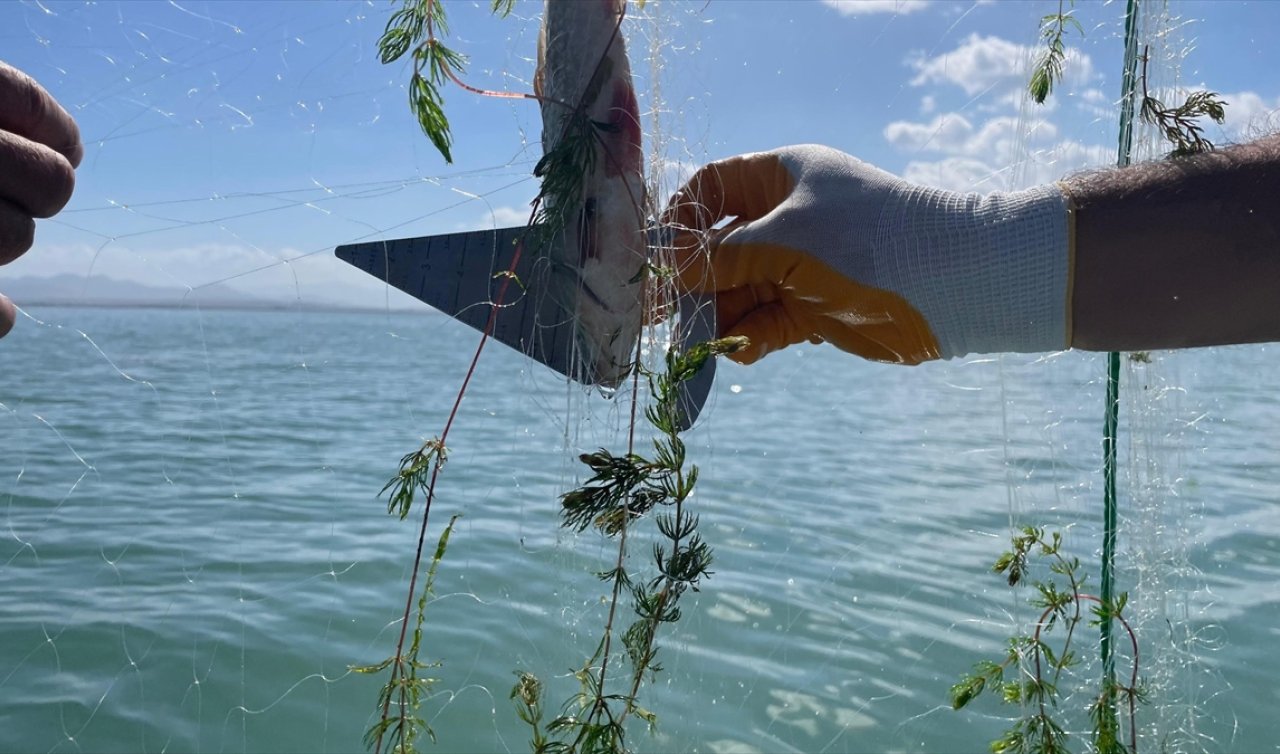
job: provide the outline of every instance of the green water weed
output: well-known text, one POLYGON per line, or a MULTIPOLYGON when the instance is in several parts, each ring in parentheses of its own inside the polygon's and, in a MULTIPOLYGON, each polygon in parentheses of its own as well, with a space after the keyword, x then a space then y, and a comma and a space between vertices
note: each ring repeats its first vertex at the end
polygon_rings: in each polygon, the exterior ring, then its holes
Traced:
MULTIPOLYGON (((452 132, 444 110, 444 102, 440 89, 448 78, 464 86, 458 78, 466 63, 466 57, 444 45, 438 36, 449 32, 446 4, 440 0, 403 0, 402 5, 392 13, 378 42, 379 57, 382 64, 390 64, 410 53, 413 67, 408 89, 410 108, 424 133, 448 163, 452 163, 452 132)), ((494 14, 505 17, 514 10, 514 0, 493 0, 490 7, 494 14)))
MULTIPOLYGON (((679 436, 681 384, 693 377, 712 357, 744 348, 745 338, 728 338, 695 345, 685 353, 669 352, 662 372, 645 374, 653 401, 644 416, 658 432, 651 458, 630 451, 618 457, 603 449, 580 457, 593 474, 584 486, 561 496, 562 526, 580 532, 592 527, 619 542, 616 565, 598 576, 611 585, 608 616, 597 648, 574 675, 580 688, 550 721, 545 720, 543 683, 531 673, 520 672, 510 695, 519 717, 532 731, 530 746, 534 752, 627 752, 625 722, 632 713, 653 726, 657 717, 636 702, 642 682, 660 671, 655 640, 659 625, 680 619, 679 598, 710 574, 711 549, 696 532, 698 518, 685 509, 698 478, 697 466, 685 466, 685 446, 679 436), (653 546, 654 573, 634 579, 626 567, 628 525, 658 506, 666 509, 654 519, 665 542, 653 546), (621 642, 632 671, 621 692, 607 692, 610 664, 615 639, 621 642), (636 620, 619 636, 614 624, 623 592, 631 595, 636 620)), ((607 55, 597 61, 590 82, 578 103, 556 102, 540 96, 478 90, 458 79, 466 58, 443 46, 436 34, 448 33, 444 4, 438 0, 405 0, 392 15, 379 42, 380 60, 389 64, 411 51, 414 66, 409 88, 411 108, 424 132, 448 162, 452 140, 439 91, 446 78, 476 94, 535 99, 570 109, 559 138, 533 170, 542 183, 534 203, 532 228, 540 248, 589 210, 582 190, 598 159, 612 159, 601 136, 615 126, 591 120, 585 112, 608 76, 607 55)), ((434 731, 416 714, 423 694, 435 680, 417 678, 416 671, 436 667, 417 662, 427 598, 452 525, 451 519, 430 567, 409 652, 402 653, 403 633, 395 655, 381 664, 352 669, 367 674, 392 668, 392 677, 379 698, 383 718, 366 734, 366 744, 380 752, 384 736, 391 733, 395 751, 411 751, 423 731, 434 741, 434 731), (394 701, 398 714, 388 714, 394 701)), ((407 517, 416 493, 423 493, 429 511, 436 478, 448 455, 443 441, 454 418, 452 413, 442 436, 401 459, 400 471, 381 490, 389 496, 388 512, 407 517)), ((492 0, 493 11, 503 17, 513 10, 514 0, 492 0)), ((640 213, 644 196, 632 197, 640 213)))
MULTIPOLYGON (((547 102, 552 100, 538 94, 487 91, 470 86, 460 79, 467 61, 466 57, 442 43, 441 36, 450 33, 446 5, 442 0, 401 0, 401 4, 391 15, 378 42, 379 60, 388 65, 410 54, 413 66, 408 87, 410 109, 422 130, 448 164, 452 162, 452 131, 444 109, 442 89, 447 80, 472 93, 487 96, 523 98, 547 102)), ((593 169, 600 132, 612 126, 591 120, 585 113, 585 105, 594 99, 608 74, 602 56, 579 103, 561 102, 557 103, 571 112, 555 147, 547 152, 535 166, 534 174, 543 181, 535 203, 535 223, 549 235, 557 234, 577 213, 567 211, 580 205, 584 176, 593 169)), ((513 12, 516 0, 491 0, 491 12, 504 19, 513 12)))
MULTIPOLYGON (((1204 90, 1190 92, 1181 105, 1169 106, 1149 92, 1147 82, 1147 69, 1149 58, 1149 45, 1143 52, 1140 78, 1142 95, 1139 111, 1140 118, 1157 129, 1163 139, 1174 147, 1168 157, 1181 157, 1211 151, 1215 146, 1204 134, 1200 119, 1205 117, 1218 124, 1224 123, 1226 102, 1222 101, 1216 92, 1204 90)), ((1063 77, 1066 63, 1066 48, 1064 39, 1071 27, 1083 36, 1083 28, 1074 15, 1074 0, 1059 0, 1058 12, 1043 16, 1041 20, 1041 36, 1045 46, 1033 67, 1027 90, 1036 104, 1043 104, 1063 77)))
POLYGON ((1077 32, 1083 36, 1083 28, 1073 14, 1075 0, 1068 0, 1072 10, 1068 10, 1063 0, 1059 0, 1057 13, 1044 15, 1041 20, 1041 37, 1044 43, 1044 47, 1033 68, 1028 87, 1031 98, 1038 104, 1043 104, 1064 74, 1066 59, 1066 48, 1064 39, 1070 27, 1075 28, 1077 32))
POLYGON ((431 476, 444 466, 448 456, 448 451, 439 438, 433 438, 428 440, 418 449, 402 457, 399 471, 382 488, 380 495, 388 495, 388 514, 396 514, 402 520, 407 517, 417 492, 428 495, 431 476))
POLYGON ((426 663, 419 659, 426 609, 432 596, 438 567, 445 554, 451 533, 460 514, 454 514, 438 539, 435 551, 426 574, 424 586, 417 602, 416 622, 408 650, 394 655, 374 665, 349 667, 351 671, 362 674, 377 674, 391 668, 390 677, 380 691, 377 705, 381 712, 380 719, 367 730, 364 737, 365 746, 376 751, 381 751, 383 739, 388 738, 395 743, 390 751, 406 754, 417 751, 416 744, 422 734, 426 734, 434 744, 436 739, 434 729, 419 715, 423 699, 437 682, 437 678, 419 675, 419 671, 429 671, 442 666, 439 662, 426 663))
POLYGON ((629 451, 619 456, 603 449, 579 457, 592 474, 583 485, 561 496, 562 526, 580 533, 592 528, 618 542, 617 557, 611 568, 597 574, 610 587, 609 609, 602 635, 594 651, 574 674, 581 688, 562 705, 559 716, 543 724, 542 683, 529 672, 520 672, 511 694, 519 716, 532 730, 531 748, 536 752, 597 754, 627 752, 625 720, 633 714, 653 727, 657 715, 639 704, 641 686, 662 671, 656 639, 660 625, 676 623, 681 617, 680 598, 711 575, 712 549, 697 532, 699 518, 687 509, 698 478, 698 466, 686 463, 686 448, 681 436, 680 386, 698 373, 714 356, 735 352, 746 346, 746 338, 732 337, 697 344, 685 352, 668 351, 663 371, 646 375, 653 402, 645 411, 645 418, 657 433, 648 456, 629 451), (650 573, 636 574, 627 567, 627 533, 632 522, 657 509, 654 521, 662 540, 652 546, 650 573), (619 690, 611 690, 609 669, 614 641, 620 641, 631 671, 619 690), (620 633, 616 628, 618 606, 625 593, 630 596, 634 621, 620 633))
POLYGON ((1191 92, 1180 106, 1169 107, 1149 93, 1147 81, 1147 68, 1149 60, 1149 46, 1142 54, 1141 86, 1143 94, 1140 109, 1140 117, 1159 131, 1163 139, 1174 147, 1167 157, 1176 158, 1212 151, 1215 146, 1204 134, 1200 119, 1206 117, 1220 125, 1224 122, 1226 102, 1221 100, 1216 92, 1203 90, 1191 92))
POLYGON ((989 747, 996 754, 1067 754, 1069 736, 1059 717, 1063 707, 1060 687, 1064 673, 1080 662, 1073 647, 1076 629, 1083 617, 1085 603, 1090 603, 1090 625, 1099 626, 1105 621, 1119 623, 1129 635, 1132 653, 1132 671, 1129 685, 1104 680, 1086 707, 1092 726, 1091 749, 1102 754, 1133 754, 1136 750, 1136 706, 1146 698, 1138 679, 1139 650, 1135 633, 1122 614, 1128 599, 1124 592, 1108 602, 1083 590, 1086 582, 1079 559, 1063 554, 1061 533, 1028 526, 1012 537, 1012 549, 1001 554, 991 569, 1003 575, 1011 588, 1029 581, 1035 593, 1028 603, 1042 610, 1032 633, 1011 637, 1001 660, 983 660, 949 690, 952 708, 959 710, 987 691, 1000 698, 1001 703, 1020 709, 1022 715, 989 747), (1123 742, 1115 716, 1109 713, 1122 700, 1128 708, 1129 741, 1123 742), (1049 579, 1028 579, 1033 557, 1048 563, 1049 579), (1059 625, 1064 636, 1056 647, 1045 639, 1059 625))

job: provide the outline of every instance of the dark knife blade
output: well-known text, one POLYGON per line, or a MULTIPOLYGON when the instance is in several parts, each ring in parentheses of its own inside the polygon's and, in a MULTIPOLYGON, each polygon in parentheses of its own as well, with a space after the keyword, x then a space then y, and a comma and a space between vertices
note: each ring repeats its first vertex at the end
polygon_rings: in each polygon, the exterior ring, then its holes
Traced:
MULTIPOLYGON (((593 373, 576 358, 577 339, 574 302, 559 300, 554 291, 566 288, 551 285, 551 255, 533 244, 544 235, 529 226, 339 245, 335 256, 480 331, 484 332, 504 284, 507 289, 494 319, 491 337, 583 384, 595 384, 593 373), (526 244, 513 270, 512 262, 521 241, 526 244)), ((715 337, 714 311, 708 300, 687 296, 679 300, 681 348, 715 337)), ((685 384, 682 400, 687 426, 692 425, 708 395, 714 378, 715 363, 711 360, 695 378, 685 384)), ((651 244, 658 242, 656 230, 651 235, 651 244)))

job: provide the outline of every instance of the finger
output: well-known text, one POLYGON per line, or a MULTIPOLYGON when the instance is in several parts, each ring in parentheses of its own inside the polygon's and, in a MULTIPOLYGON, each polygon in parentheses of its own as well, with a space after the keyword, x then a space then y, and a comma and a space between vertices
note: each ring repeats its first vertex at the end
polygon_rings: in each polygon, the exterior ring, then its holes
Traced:
POLYGON ((716 313, 716 326, 719 337, 727 336, 732 329, 758 309, 779 302, 776 290, 769 288, 758 289, 754 286, 744 286, 744 287, 718 292, 715 297, 716 313))
POLYGON ((709 293, 738 286, 718 285, 712 260, 716 253, 721 239, 741 224, 736 222, 724 228, 708 231, 704 233, 678 233, 673 242, 672 259, 678 285, 684 290, 709 293))
POLYGON ((47 146, 4 131, 0 131, 0 197, 13 203, 33 217, 50 217, 62 209, 70 198, 75 184, 74 169, 65 157, 47 146))
POLYGON ((764 152, 742 155, 711 163, 699 169, 672 198, 663 214, 664 220, 679 227, 705 231, 724 219, 734 217, 744 220, 758 219, 769 213, 790 194, 794 186, 794 179, 775 153, 764 152))
POLYGON ((12 302, 4 295, 0 293, 0 339, 9 333, 14 325, 16 318, 16 311, 12 302))
POLYGON ((677 270, 682 285, 692 290, 717 292, 753 285, 766 285, 807 292, 824 291, 846 279, 842 274, 809 254, 783 245, 753 242, 743 243, 735 240, 743 236, 734 232, 739 226, 735 224, 713 238, 710 253, 695 254, 687 251, 677 270))
POLYGON ((779 301, 756 308, 726 332, 725 336, 744 336, 750 341, 746 348, 727 356, 744 365, 753 363, 773 352, 804 341, 817 341, 817 336, 809 331, 793 315, 783 302, 779 301))
POLYGON ((937 351, 925 341, 933 336, 916 330, 912 323, 895 320, 875 322, 853 326, 833 321, 822 327, 823 339, 845 352, 852 353, 867 359, 886 363, 915 365, 937 357, 937 351))
POLYGON ((30 216, 11 203, 0 198, 0 265, 8 264, 16 259, 32 246, 34 238, 34 221, 30 216))
POLYGON ((78 166, 83 156, 83 150, 78 127, 74 120, 49 93, 28 75, 0 61, 0 130, 5 130, 44 145, 63 155, 73 167, 78 166))

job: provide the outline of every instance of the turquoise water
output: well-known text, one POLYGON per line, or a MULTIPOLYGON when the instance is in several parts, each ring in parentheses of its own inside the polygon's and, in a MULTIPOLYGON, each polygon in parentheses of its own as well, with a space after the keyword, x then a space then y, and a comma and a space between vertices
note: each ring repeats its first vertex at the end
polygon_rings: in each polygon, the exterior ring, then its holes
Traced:
MULTIPOLYGON (((357 751, 380 683, 346 670, 392 653, 417 527, 388 517, 376 496, 400 456, 439 431, 477 337, 444 317, 415 315, 36 309, 0 346, 0 751, 357 751)), ((957 714, 947 707, 947 689, 974 661, 997 654, 1014 623, 1033 616, 988 567, 1008 537, 1010 518, 1068 527, 1068 541, 1089 568, 1097 562, 1102 358, 1087 354, 935 364, 909 370, 868 364, 824 348, 799 348, 747 369, 725 364, 703 423, 689 435, 692 457, 704 472, 696 500, 704 534, 716 549, 715 573, 662 644, 665 669, 644 699, 660 718, 655 734, 633 730, 633 744, 645 751, 981 751, 1006 723, 992 699, 957 714)), ((428 615, 425 654, 444 663, 426 711, 443 751, 521 751, 527 738, 507 699, 516 668, 536 672, 548 683, 551 706, 576 690, 570 672, 594 646, 604 612, 596 571, 606 567, 611 548, 593 535, 571 536, 557 530, 556 499, 574 480, 577 452, 620 443, 626 403, 590 396, 496 348, 487 353, 461 412, 432 527, 462 512, 428 615)), ((1152 367, 1130 366, 1130 393, 1158 397, 1156 415, 1138 405, 1126 413, 1164 465, 1158 485, 1177 492, 1146 518, 1126 507, 1121 543, 1127 553, 1161 536, 1187 552, 1162 555, 1167 591, 1135 591, 1136 608, 1160 610, 1143 631, 1166 703, 1141 715, 1147 751, 1160 740, 1196 741, 1212 752, 1276 750, 1274 639, 1280 626, 1279 400, 1271 386, 1280 350, 1254 347, 1185 353, 1152 367)), ((1137 474, 1145 460, 1125 440, 1126 469, 1137 474)), ((1154 573, 1124 563, 1125 588, 1154 573)))

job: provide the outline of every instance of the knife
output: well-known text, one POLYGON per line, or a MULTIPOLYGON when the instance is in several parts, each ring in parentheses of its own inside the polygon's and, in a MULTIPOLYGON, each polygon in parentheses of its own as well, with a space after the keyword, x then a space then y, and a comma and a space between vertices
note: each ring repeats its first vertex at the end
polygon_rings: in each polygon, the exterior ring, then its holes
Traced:
MULTIPOLYGON (((336 247, 336 257, 483 333, 505 283, 506 288, 489 336, 578 382, 589 385, 597 383, 590 367, 577 358, 577 337, 573 291, 549 284, 553 273, 550 252, 535 245, 547 236, 531 226, 367 242, 336 247), (512 262, 521 243, 525 245, 513 270, 512 262)), ((715 337, 714 302, 709 296, 690 294, 681 296, 677 303, 677 342, 672 345, 680 351, 715 337)), ((711 358, 694 378, 682 384, 680 430, 690 428, 700 413, 714 381, 715 360, 711 358)), ((649 231, 650 250, 669 244, 669 233, 660 228, 649 231)))

